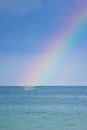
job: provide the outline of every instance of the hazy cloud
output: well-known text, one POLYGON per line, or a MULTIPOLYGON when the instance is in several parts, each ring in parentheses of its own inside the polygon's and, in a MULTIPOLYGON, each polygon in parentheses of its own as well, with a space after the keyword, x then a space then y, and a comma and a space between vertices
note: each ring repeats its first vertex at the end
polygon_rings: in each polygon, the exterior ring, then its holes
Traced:
POLYGON ((42 5, 41 1, 39 0, 0 0, 0 14, 2 15, 6 15, 19 16, 23 16, 27 14, 32 13, 32 11, 39 9, 42 5))

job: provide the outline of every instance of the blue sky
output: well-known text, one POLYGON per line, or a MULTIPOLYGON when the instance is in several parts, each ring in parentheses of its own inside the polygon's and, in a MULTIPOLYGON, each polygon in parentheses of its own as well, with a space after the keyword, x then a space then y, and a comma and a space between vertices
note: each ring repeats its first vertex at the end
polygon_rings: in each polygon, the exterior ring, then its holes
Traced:
MULTIPOLYGON (((0 85, 21 85, 21 77, 25 72, 28 65, 30 70, 32 68, 31 67, 36 59, 36 58, 45 53, 46 50, 49 50, 51 44, 46 42, 53 33, 57 30, 59 34, 61 29, 64 25, 65 21, 67 21, 69 17, 75 13, 76 11, 78 12, 81 7, 81 0, 28 0, 0 0, 0 85)), ((81 35, 82 39, 80 42, 79 46, 74 52, 71 56, 72 57, 71 64, 67 61, 62 67, 60 71, 56 69, 55 70, 54 75, 53 75, 51 80, 48 80, 46 84, 43 83, 42 85, 87 85, 87 21, 86 21, 83 29, 83 33, 81 35)), ((84 0, 83 1, 87 6, 87 2, 84 0)))

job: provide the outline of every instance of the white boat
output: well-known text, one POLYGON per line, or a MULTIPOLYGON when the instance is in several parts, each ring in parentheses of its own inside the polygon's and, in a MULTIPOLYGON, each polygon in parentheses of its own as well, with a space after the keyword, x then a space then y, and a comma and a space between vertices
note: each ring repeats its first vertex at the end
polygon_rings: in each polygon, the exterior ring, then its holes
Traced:
POLYGON ((36 87, 37 86, 23 86, 25 90, 34 90, 36 87))

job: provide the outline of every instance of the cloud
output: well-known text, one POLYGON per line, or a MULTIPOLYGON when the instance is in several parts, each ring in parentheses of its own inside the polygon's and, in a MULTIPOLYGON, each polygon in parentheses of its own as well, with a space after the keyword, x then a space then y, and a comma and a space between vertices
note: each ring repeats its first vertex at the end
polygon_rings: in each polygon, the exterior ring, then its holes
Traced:
POLYGON ((42 7, 42 4, 40 0, 0 0, 0 14, 2 15, 6 15, 10 16, 8 15, 17 16, 24 16, 31 13, 35 10, 40 9, 38 8, 42 7))

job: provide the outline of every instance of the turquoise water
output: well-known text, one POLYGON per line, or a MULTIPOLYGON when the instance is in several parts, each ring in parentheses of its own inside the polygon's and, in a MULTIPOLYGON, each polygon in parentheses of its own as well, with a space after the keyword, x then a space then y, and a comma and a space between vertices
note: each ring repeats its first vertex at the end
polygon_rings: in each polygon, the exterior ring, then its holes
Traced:
POLYGON ((33 90, 25 91, 23 87, 16 86, 12 87, 7 86, 5 87, 0 87, 0 130, 87 130, 87 87, 81 86, 83 87, 65 87, 49 86, 37 87, 36 90, 33 90))

